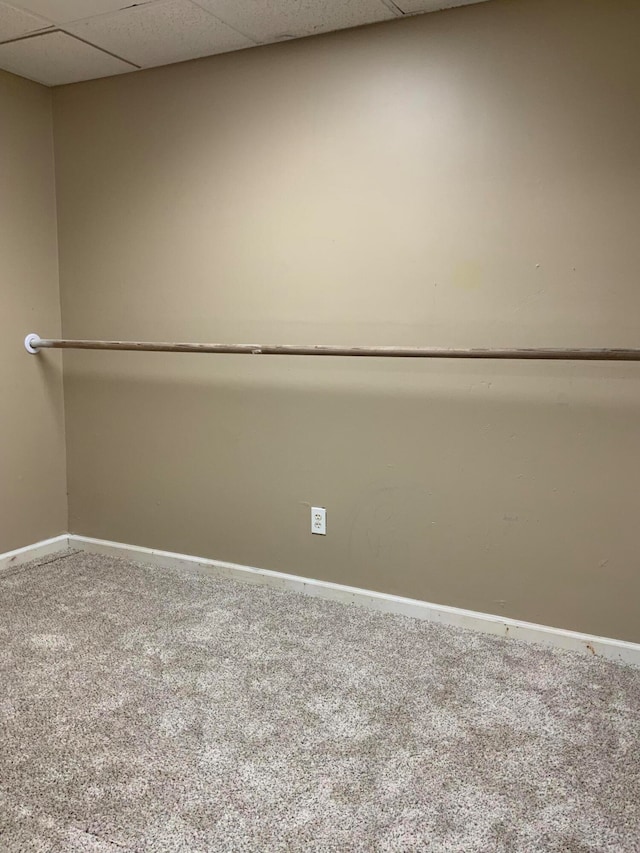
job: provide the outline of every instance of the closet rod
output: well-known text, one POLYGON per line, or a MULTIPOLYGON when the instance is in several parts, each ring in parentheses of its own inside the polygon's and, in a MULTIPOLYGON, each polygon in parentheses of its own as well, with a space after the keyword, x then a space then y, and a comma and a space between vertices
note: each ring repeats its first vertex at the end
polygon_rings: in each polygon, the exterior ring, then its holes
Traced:
POLYGON ((331 356, 484 359, 567 360, 622 361, 640 361, 640 348, 519 348, 502 349, 486 348, 454 349, 440 348, 383 346, 361 347, 351 347, 332 345, 320 345, 316 346, 202 343, 184 343, 56 339, 42 339, 36 334, 29 334, 25 340, 25 347, 31 353, 37 353, 44 348, 63 349, 106 350, 161 352, 215 353, 261 355, 331 356))

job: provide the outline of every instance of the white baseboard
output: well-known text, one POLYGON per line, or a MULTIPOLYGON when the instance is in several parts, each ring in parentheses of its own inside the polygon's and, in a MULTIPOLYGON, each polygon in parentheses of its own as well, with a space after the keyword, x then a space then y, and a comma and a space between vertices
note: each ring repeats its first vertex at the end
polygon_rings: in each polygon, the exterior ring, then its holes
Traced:
POLYGON ((67 550, 69 546, 68 542, 69 538, 67 533, 51 538, 11 551, 0 554, 0 572, 38 558, 44 557, 57 552, 67 550))
POLYGON ((574 651, 640 667, 640 644, 545 626, 509 618, 372 591, 253 567, 70 534, 68 538, 69 547, 93 553, 114 556, 169 568, 173 567, 190 568, 210 572, 216 575, 296 592, 315 597, 359 605, 370 609, 417 618, 492 634, 574 651))
POLYGON ((315 597, 349 603, 375 610, 412 617, 541 644, 551 647, 566 649, 640 667, 640 644, 530 623, 505 617, 457 608, 354 587, 226 562, 70 534, 62 534, 35 544, 0 554, 0 572, 27 562, 72 548, 92 553, 114 556, 169 568, 176 567, 195 569, 238 580, 296 592, 315 597))

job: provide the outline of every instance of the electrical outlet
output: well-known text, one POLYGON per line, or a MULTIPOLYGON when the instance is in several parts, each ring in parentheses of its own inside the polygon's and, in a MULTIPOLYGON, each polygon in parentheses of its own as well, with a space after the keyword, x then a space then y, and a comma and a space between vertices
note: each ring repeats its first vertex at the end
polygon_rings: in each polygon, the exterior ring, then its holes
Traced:
POLYGON ((326 535, 326 508, 320 507, 311 507, 311 532, 314 534, 326 535))

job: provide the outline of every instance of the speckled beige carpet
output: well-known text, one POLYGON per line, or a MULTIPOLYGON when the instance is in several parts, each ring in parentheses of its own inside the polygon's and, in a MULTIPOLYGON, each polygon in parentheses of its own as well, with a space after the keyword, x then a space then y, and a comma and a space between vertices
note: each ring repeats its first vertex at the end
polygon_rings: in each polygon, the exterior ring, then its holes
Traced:
POLYGON ((588 658, 192 573, 148 567, 113 559, 71 553, 17 568, 0 575, 0 850, 5 851, 234 851, 413 851, 475 853, 526 851, 635 851, 640 849, 640 671, 588 658))

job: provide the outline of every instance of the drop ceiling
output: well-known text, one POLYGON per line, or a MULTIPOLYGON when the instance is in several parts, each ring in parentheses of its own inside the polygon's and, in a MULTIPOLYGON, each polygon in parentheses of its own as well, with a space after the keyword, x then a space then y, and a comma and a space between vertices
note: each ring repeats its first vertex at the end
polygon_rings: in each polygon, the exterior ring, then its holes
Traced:
POLYGON ((133 3, 129 0, 14 0, 10 3, 0 0, 0 68, 50 86, 110 76, 284 40, 295 38, 478 2, 483 0, 141 0, 133 3))

